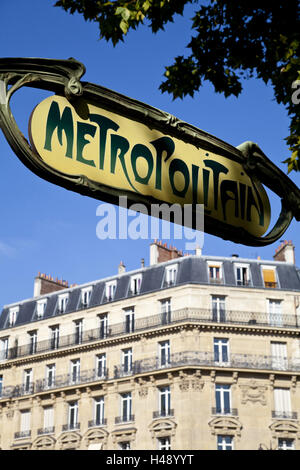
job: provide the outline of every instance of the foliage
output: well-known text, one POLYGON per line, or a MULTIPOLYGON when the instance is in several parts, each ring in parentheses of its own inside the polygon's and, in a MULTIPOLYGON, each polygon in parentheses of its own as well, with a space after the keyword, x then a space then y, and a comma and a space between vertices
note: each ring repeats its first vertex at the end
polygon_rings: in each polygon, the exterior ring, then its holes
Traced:
POLYGON ((290 120, 290 135, 286 138, 291 154, 285 161, 288 166, 288 173, 292 170, 300 171, 300 95, 295 88, 300 86, 300 9, 299 0, 238 0, 157 0, 57 0, 55 5, 63 8, 72 14, 76 12, 83 15, 86 20, 99 23, 100 37, 115 44, 122 40, 130 29, 135 30, 140 23, 148 24, 153 33, 163 29, 166 24, 174 21, 176 14, 183 15, 185 6, 189 3, 195 4, 195 12, 192 21, 192 35, 188 47, 191 55, 175 57, 173 64, 165 68, 165 79, 160 86, 161 91, 170 93, 175 98, 182 98, 187 95, 193 96, 205 79, 212 83, 216 92, 223 93, 227 97, 231 95, 238 96, 242 90, 242 79, 256 76, 273 87, 276 100, 286 107, 290 120))

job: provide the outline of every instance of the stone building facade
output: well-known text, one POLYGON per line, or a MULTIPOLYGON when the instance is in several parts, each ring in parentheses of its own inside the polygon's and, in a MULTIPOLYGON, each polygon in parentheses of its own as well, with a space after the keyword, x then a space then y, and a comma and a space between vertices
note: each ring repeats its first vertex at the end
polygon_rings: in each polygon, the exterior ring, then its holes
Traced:
POLYGON ((69 286, 65 283, 40 274, 36 277, 33 298, 4 307, 0 319, 0 449, 62 450, 67 449, 197 450, 278 448, 283 449, 300 449, 300 272, 294 264, 294 248, 291 242, 285 242, 276 251, 273 261, 207 256, 200 254, 185 256, 174 248, 155 241, 150 247, 150 264, 129 273, 121 262, 116 276, 82 285, 69 286))

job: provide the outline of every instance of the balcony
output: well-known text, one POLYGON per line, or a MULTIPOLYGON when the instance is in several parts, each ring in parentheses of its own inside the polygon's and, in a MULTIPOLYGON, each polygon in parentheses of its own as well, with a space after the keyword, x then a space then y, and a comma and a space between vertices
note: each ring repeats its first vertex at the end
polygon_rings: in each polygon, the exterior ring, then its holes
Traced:
POLYGON ((277 411, 272 411, 272 418, 275 419, 284 419, 293 420, 297 420, 298 416, 297 412, 293 412, 277 411))
POLYGON ((153 419, 164 418, 170 417, 174 417, 174 409, 171 409, 167 410, 162 410, 153 412, 153 419))
POLYGON ((70 423, 62 425, 62 431, 64 432, 69 431, 80 430, 80 423, 70 423))
POLYGON ((210 277, 209 279, 209 283, 212 284, 224 284, 224 280, 222 278, 210 277))
POLYGON ((235 408, 226 409, 222 409, 212 408, 212 415, 223 416, 238 416, 238 410, 235 408))
POLYGON ((26 431, 17 432, 14 434, 14 438, 17 439, 22 439, 31 437, 31 431, 30 430, 26 431))
POLYGON ((123 424, 134 421, 134 415, 130 415, 132 414, 123 416, 119 417, 116 417, 115 420, 115 424, 123 424))
POLYGON ((255 312, 235 311, 225 310, 219 313, 211 309, 197 309, 185 308, 181 310, 166 312, 134 320, 134 331, 129 331, 126 322, 111 325, 109 329, 105 329, 105 335, 102 328, 83 331, 78 345, 78 335, 75 334, 62 336, 43 341, 37 342, 33 353, 31 344, 13 347, 8 349, 5 355, 7 360, 19 358, 35 354, 40 354, 55 350, 55 351, 71 347, 75 347, 97 341, 101 341, 108 340, 115 337, 126 336, 149 330, 156 328, 166 327, 180 323, 188 322, 199 323, 218 323, 242 325, 247 326, 251 325, 268 327, 285 328, 300 328, 300 324, 296 315, 278 314, 277 315, 259 312, 255 312))
POLYGON ((277 288, 278 286, 279 285, 275 282, 269 282, 265 281, 264 283, 264 287, 267 288, 277 288))
POLYGON ((38 429, 37 434, 40 435, 51 434, 55 432, 55 428, 53 425, 52 427, 42 428, 38 429))
MULTIPOLYGON (((212 367, 215 369, 229 369, 233 370, 242 369, 273 371, 300 372, 300 360, 283 359, 284 361, 274 360, 274 356, 269 356, 246 354, 230 354, 226 362, 218 362, 213 351, 182 351, 182 352, 171 354, 167 365, 161 365, 161 358, 157 357, 153 357, 133 362, 130 376, 147 373, 171 369, 176 369, 187 366, 194 367, 212 367)), ((74 387, 75 385, 72 379, 72 374, 58 375, 51 382, 45 379, 38 380, 31 384, 30 390, 22 385, 3 387, 0 399, 4 399, 18 397, 30 394, 36 394, 67 387, 74 387)), ((109 376, 108 369, 105 370, 106 374, 99 377, 96 369, 86 370, 81 372, 76 383, 76 387, 89 383, 115 379, 124 378, 123 368, 121 365, 114 368, 113 376, 109 376)))
POLYGON ((101 418, 103 419, 93 420, 88 421, 88 426, 89 428, 96 427, 106 426, 107 424, 107 419, 101 418))

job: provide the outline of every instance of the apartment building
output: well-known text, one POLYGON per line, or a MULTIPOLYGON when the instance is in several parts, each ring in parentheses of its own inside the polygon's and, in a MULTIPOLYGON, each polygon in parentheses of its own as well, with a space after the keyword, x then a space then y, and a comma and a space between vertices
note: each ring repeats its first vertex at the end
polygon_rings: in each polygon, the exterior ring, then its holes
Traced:
POLYGON ((143 450, 235 450, 267 448, 282 449, 300 449, 300 272, 295 265, 293 242, 283 242, 276 251, 273 260, 243 259, 236 255, 226 258, 197 254, 186 256, 174 248, 156 241, 150 245, 150 264, 146 267, 143 259, 139 269, 128 273, 122 262, 115 276, 81 285, 71 285, 40 273, 34 280, 34 297, 4 307, 0 317, 0 449, 62 450, 67 449, 115 450, 120 449, 143 450))

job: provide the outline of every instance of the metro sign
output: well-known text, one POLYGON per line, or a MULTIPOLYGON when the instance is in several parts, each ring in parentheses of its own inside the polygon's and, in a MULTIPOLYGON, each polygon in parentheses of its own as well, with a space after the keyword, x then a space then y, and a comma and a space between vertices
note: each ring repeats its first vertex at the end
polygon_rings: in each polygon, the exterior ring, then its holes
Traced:
POLYGON ((151 204, 190 204, 193 208, 203 203, 205 216, 204 226, 206 232, 240 243, 257 246, 271 243, 281 237, 295 214, 299 221, 299 209, 292 196, 300 199, 299 190, 263 153, 256 144, 248 142, 236 148, 164 112, 99 86, 79 81, 85 70, 83 65, 73 60, 61 61, 46 59, 1 59, 0 64, 0 125, 17 156, 36 174, 53 183, 88 196, 117 204, 119 196, 127 196, 129 202, 140 202, 150 208, 151 204), (47 89, 56 93, 39 103, 32 112, 29 123, 29 144, 17 128, 9 107, 10 95, 23 86, 28 86, 47 89), (282 198, 282 210, 277 223, 268 235, 263 238, 270 223, 270 204, 263 183, 282 198))

